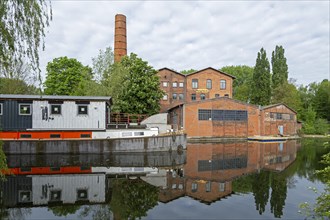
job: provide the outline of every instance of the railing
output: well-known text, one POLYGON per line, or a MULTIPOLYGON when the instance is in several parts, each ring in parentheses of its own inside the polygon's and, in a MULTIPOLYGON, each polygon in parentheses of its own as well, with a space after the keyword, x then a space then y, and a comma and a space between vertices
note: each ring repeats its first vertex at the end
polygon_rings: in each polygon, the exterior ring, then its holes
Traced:
POLYGON ((141 122, 148 117, 148 115, 142 114, 138 114, 120 113, 111 113, 110 116, 110 124, 121 125, 140 125, 141 122))

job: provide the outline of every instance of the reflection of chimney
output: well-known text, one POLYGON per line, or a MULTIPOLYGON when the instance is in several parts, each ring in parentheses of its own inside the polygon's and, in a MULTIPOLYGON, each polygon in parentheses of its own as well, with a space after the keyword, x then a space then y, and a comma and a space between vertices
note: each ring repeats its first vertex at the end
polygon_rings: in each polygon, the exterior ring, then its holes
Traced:
POLYGON ((115 17, 115 27, 114 46, 114 58, 115 62, 121 62, 119 61, 123 58, 122 57, 127 55, 127 46, 126 27, 126 16, 121 14, 117 14, 115 17))

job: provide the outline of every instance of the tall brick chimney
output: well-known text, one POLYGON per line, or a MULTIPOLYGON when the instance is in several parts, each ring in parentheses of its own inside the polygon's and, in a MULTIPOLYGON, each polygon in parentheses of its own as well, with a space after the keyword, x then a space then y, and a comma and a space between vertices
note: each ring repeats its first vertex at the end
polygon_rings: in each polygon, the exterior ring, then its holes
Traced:
POLYGON ((127 45, 126 26, 126 16, 121 14, 117 14, 115 17, 115 27, 114 46, 114 60, 115 62, 119 62, 123 56, 127 55, 127 45))

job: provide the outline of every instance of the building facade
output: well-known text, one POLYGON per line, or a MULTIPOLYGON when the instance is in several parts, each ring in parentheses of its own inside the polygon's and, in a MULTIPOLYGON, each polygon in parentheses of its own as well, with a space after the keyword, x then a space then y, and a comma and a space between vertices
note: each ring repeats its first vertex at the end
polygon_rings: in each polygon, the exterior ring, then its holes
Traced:
POLYGON ((158 73, 160 80, 160 87, 165 93, 164 98, 160 101, 161 107, 161 112, 166 112, 170 109, 181 104, 221 97, 225 97, 232 98, 233 94, 232 90, 233 80, 235 77, 223 72, 217 70, 213 68, 209 67, 195 72, 190 74, 185 75, 170 69, 166 68, 160 69, 158 73))

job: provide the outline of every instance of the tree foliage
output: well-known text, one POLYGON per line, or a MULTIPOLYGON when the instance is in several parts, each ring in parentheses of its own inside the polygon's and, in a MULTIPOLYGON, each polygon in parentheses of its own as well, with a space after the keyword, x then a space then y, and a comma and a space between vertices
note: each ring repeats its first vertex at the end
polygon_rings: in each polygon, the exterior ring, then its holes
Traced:
POLYGON ((120 112, 140 114, 146 114, 150 115, 158 113, 160 109, 159 101, 163 95, 163 93, 159 86, 159 78, 155 69, 147 64, 149 62, 144 61, 135 54, 131 53, 130 56, 123 57, 121 61, 121 65, 117 67, 117 73, 112 73, 113 75, 117 74, 122 74, 126 77, 117 81, 119 82, 123 80, 122 84, 117 88, 122 90, 120 95, 118 104, 118 108, 120 112))
POLYGON ((272 88, 274 89, 276 88, 283 83, 287 82, 288 78, 288 68, 287 61, 284 55, 285 50, 284 49, 282 46, 277 46, 276 44, 275 51, 272 52, 272 57, 271 61, 272 67, 272 88))
POLYGON ((35 86, 31 85, 29 85, 24 81, 20 79, 4 78, 0 78, 0 94, 38 94, 38 90, 35 86))
POLYGON ((329 81, 325 79, 319 85, 316 91, 314 100, 314 104, 317 114, 317 115, 319 118, 328 119, 326 120, 330 121, 330 83, 329 81))
POLYGON ((104 78, 104 74, 109 74, 111 71, 112 66, 114 63, 114 55, 111 47, 106 47, 106 48, 104 51, 100 49, 98 54, 97 57, 93 57, 92 60, 93 67, 92 67, 94 75, 94 79, 98 82, 99 82, 104 78))
POLYGON ((41 44, 44 49, 45 28, 50 25, 49 24, 52 18, 51 5, 49 1, 49 3, 44 0, 34 0, 14 1, 0 1, 0 72, 6 72, 11 71, 12 67, 20 63, 28 62, 34 71, 40 71, 38 49, 41 44))
POLYGON ((233 98, 237 100, 240 100, 246 102, 250 102, 251 96, 252 87, 252 83, 253 71, 254 71, 253 67, 245 66, 247 65, 244 65, 240 66, 226 66, 221 68, 220 70, 236 77, 236 78, 233 82, 233 98))
POLYGON ((61 57, 53 59, 53 61, 48 63, 47 68, 46 67, 47 73, 46 80, 44 84, 45 88, 45 94, 52 95, 71 95, 75 94, 76 90, 81 82, 84 80, 91 81, 92 79, 92 73, 91 69, 87 66, 83 66, 80 62, 73 58, 61 57))
POLYGON ((264 105, 268 105, 270 102, 271 95, 270 78, 271 77, 270 72, 270 65, 267 57, 266 52, 262 47, 261 49, 257 56, 256 63, 254 70, 253 77, 253 89, 251 95, 251 103, 253 104, 264 105))
POLYGON ((188 69, 190 70, 183 70, 179 72, 186 75, 187 75, 191 73, 193 73, 197 71, 198 70, 192 69, 188 69))

